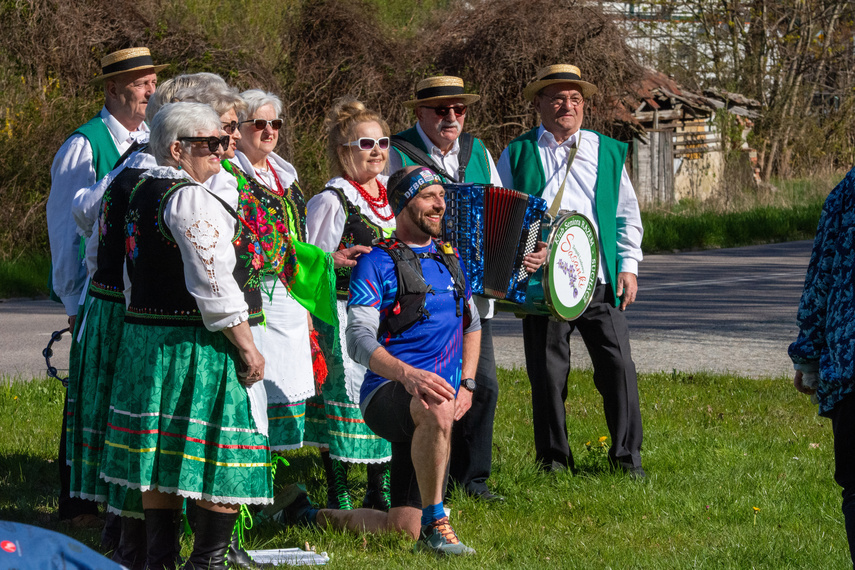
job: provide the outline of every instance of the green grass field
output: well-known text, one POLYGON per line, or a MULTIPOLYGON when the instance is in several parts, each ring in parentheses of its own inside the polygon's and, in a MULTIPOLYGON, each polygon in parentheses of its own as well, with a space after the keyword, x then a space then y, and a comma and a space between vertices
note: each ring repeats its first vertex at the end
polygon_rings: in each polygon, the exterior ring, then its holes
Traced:
MULTIPOLYGON (((529 385, 524 372, 500 370, 501 394, 495 427, 493 489, 509 498, 504 505, 483 505, 456 493, 450 502, 453 524, 464 541, 478 550, 476 558, 441 562, 448 568, 843 568, 849 563, 838 488, 834 483, 830 421, 818 417, 809 401, 795 392, 787 378, 753 380, 734 376, 669 373, 641 375, 640 388, 645 434, 643 457, 648 479, 636 482, 608 471, 605 450, 597 440, 608 433, 590 371, 572 372, 567 403, 570 440, 580 474, 543 474, 534 469, 529 385)), ((5 378, 0 385, 0 518, 60 529, 97 548, 97 531, 70 531, 56 522, 56 452, 63 394, 57 381, 15 382, 5 378)), ((332 555, 331 568, 395 568, 438 564, 426 556, 410 553, 410 543, 396 536, 377 537, 295 528, 283 529, 259 521, 249 535, 249 547, 264 548, 311 545, 332 555)), ((315 501, 324 499, 323 472, 315 449, 305 449, 286 455, 292 466, 278 470, 276 488, 291 482, 306 482, 315 501)), ((361 499, 364 469, 354 469, 350 478, 361 499)))

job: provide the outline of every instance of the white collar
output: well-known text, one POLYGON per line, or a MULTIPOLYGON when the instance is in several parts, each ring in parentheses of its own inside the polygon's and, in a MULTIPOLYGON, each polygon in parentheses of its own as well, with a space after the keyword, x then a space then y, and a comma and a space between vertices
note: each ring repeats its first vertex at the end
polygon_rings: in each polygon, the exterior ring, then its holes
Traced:
POLYGON ((458 141, 459 137, 454 140, 452 147, 447 153, 443 154, 440 148, 435 145, 426 134, 419 123, 417 121, 416 126, 417 132, 428 150, 428 154, 438 154, 441 156, 447 156, 459 153, 460 146, 458 141))
POLYGON ((543 146, 553 146, 557 147, 562 146, 566 147, 577 146, 577 147, 581 145, 582 137, 582 129, 578 130, 562 143, 558 144, 553 134, 544 128, 542 122, 538 128, 537 137, 538 142, 543 146))
POLYGON ((158 165, 147 170, 141 177, 144 178, 171 179, 186 179, 196 184, 204 185, 194 179, 184 170, 180 170, 167 165, 158 165))
POLYGON ((116 142, 120 144, 128 142, 140 138, 144 140, 145 136, 149 131, 148 127, 145 122, 141 123, 139 128, 135 131, 130 131, 123 126, 104 106, 100 112, 100 116, 108 130, 111 134, 116 142))
MULTIPOLYGON (((289 163, 280 157, 276 153, 272 152, 268 155, 267 159, 275 170, 278 177, 284 189, 291 186, 293 182, 298 180, 298 176, 295 168, 289 163)), ((238 150, 235 154, 235 159, 242 170, 246 173, 255 173, 256 170, 245 154, 238 150)))

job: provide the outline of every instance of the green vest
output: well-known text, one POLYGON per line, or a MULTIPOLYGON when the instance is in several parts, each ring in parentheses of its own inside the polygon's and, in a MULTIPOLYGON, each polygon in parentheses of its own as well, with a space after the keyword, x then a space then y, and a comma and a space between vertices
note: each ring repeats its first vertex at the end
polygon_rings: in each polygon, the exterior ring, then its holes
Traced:
MULTIPOLYGON (((609 285, 614 295, 615 291, 618 264, 616 247, 617 233, 617 224, 616 215, 621 176, 628 148, 627 144, 593 131, 584 131, 598 136, 600 141, 598 158, 595 208, 599 230, 599 239, 602 252, 605 273, 609 281, 609 285)), ((509 142, 507 149, 515 189, 540 197, 546 184, 544 171, 539 152, 537 136, 538 126, 509 142)), ((615 307, 620 301, 615 294, 615 307)))
MULTIPOLYGON (((464 182, 470 183, 491 184, 491 179, 490 168, 486 149, 482 141, 474 137, 471 157, 465 171, 464 182)), ((397 134, 400 136, 419 149, 429 155, 429 153, 424 143, 415 126, 397 134)), ((393 150, 400 156, 402 163, 402 167, 417 165, 411 158, 396 149, 393 150)), ((457 173, 449 173, 454 175, 457 173)))
MULTIPOLYGON (((79 134, 85 137, 90 145, 93 157, 93 166, 96 176, 96 183, 114 169, 115 164, 120 157, 118 150, 108 129, 99 114, 80 127, 68 137, 79 134)), ((48 287, 51 299, 58 302, 62 301, 52 288, 52 264, 48 280, 48 287)), ((85 238, 80 238, 80 258, 85 259, 85 238)))
POLYGON ((111 134, 99 114, 77 129, 72 135, 79 134, 85 137, 90 144, 93 156, 93 165, 96 175, 96 183, 113 170, 120 156, 111 134))

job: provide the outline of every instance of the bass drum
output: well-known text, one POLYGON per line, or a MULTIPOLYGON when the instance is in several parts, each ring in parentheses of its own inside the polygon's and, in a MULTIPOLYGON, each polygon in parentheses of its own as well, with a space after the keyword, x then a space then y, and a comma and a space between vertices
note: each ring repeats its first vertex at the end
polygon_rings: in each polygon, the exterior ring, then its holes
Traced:
POLYGON ((520 304, 499 302, 500 309, 519 313, 549 315, 559 320, 571 321, 579 317, 587 308, 593 296, 599 270, 599 246, 598 237, 590 220, 582 214, 563 211, 551 223, 542 225, 543 240, 547 245, 547 259, 545 264, 530 278, 524 303, 520 304))

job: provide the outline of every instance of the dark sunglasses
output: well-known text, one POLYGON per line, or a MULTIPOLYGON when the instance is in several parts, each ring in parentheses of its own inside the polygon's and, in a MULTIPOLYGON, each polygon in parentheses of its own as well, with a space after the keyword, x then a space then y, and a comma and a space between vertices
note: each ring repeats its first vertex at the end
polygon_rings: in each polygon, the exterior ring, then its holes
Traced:
POLYGON ((443 117, 447 116, 452 109, 457 116, 461 116, 465 115, 467 110, 467 105, 458 104, 456 105, 442 106, 434 107, 426 106, 426 108, 432 109, 438 116, 443 117))
POLYGON ((342 146, 355 146, 364 151, 369 151, 373 149, 376 144, 381 150, 387 150, 390 145, 390 137, 383 137, 376 139, 369 137, 361 137, 357 140, 343 144, 342 146))
POLYGON ((229 148, 230 140, 229 134, 222 137, 216 137, 212 136, 206 137, 179 137, 178 140, 181 141, 193 143, 207 143, 207 147, 212 154, 217 151, 218 147, 222 147, 224 151, 229 148))
POLYGON ((255 129, 260 130, 266 129, 267 124, 271 126, 273 130, 280 130, 283 124, 283 119, 266 120, 262 119, 249 119, 240 122, 240 124, 245 124, 250 123, 254 124, 255 129))
POLYGON ((238 126, 240 124, 236 121, 232 121, 229 123, 222 123, 222 130, 229 134, 233 134, 235 130, 238 126))

